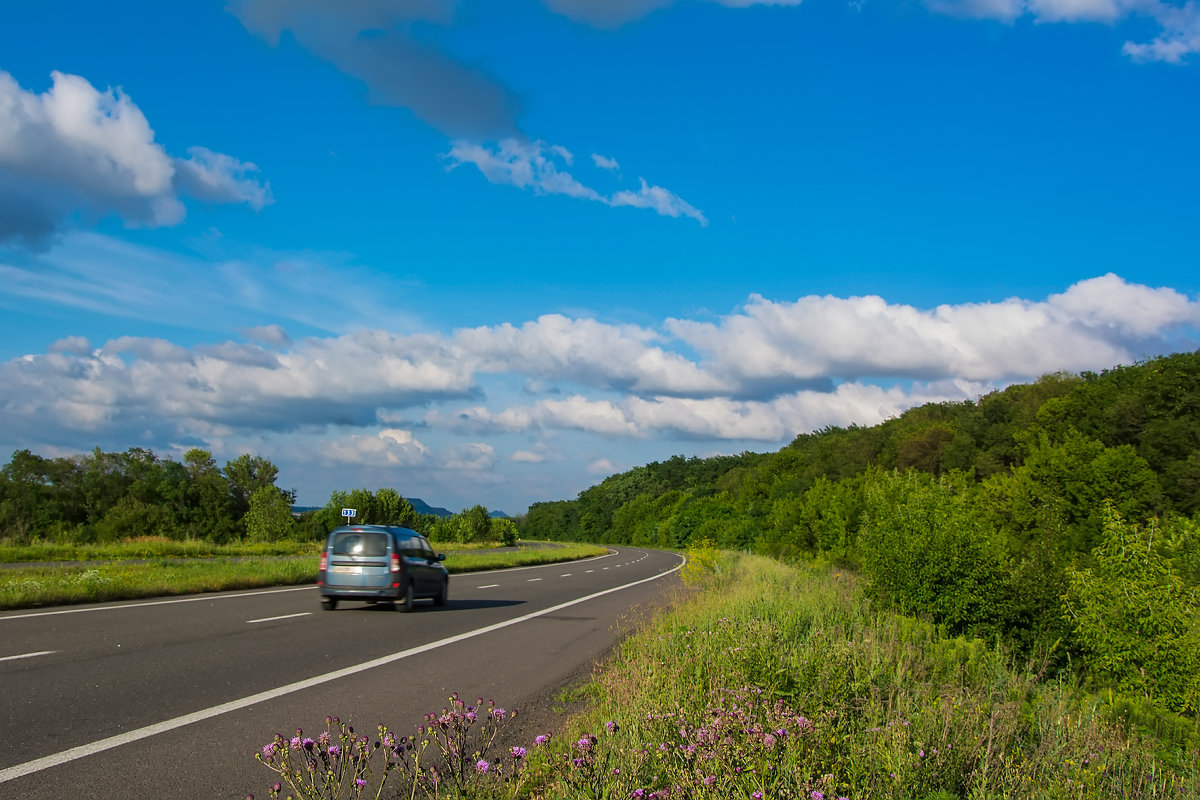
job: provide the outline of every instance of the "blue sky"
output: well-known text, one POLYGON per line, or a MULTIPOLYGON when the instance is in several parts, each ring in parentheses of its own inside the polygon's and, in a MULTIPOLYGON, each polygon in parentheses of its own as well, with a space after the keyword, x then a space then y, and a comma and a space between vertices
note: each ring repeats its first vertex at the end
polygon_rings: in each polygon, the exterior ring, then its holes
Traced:
POLYGON ((1055 370, 1094 370, 1200 345, 1196 131, 1200 106, 1200 7, 1145 0, 918 0, 912 2, 560 0, 497 3, 442 0, 266 0, 90 3, 47 0, 0 9, 0 449, 54 455, 145 446, 171 458, 201 446, 222 462, 246 451, 272 458, 303 504, 323 504, 332 489, 389 487, 456 510, 476 503, 519 514, 533 501, 569 498, 611 473, 670 456, 775 450, 800 433, 830 425, 873 424, 928 400, 962 400, 1055 370))

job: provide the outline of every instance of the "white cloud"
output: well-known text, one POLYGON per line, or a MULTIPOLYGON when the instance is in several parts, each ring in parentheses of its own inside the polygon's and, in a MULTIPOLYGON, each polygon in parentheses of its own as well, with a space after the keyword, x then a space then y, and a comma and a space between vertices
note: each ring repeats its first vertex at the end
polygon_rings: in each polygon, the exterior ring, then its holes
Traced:
MULTIPOLYGON (((683 216, 697 220, 703 227, 708 224, 702 212, 672 192, 659 186, 650 185, 643 179, 637 192, 623 190, 606 195, 580 182, 559 165, 571 166, 573 159, 569 151, 564 148, 541 141, 524 141, 508 138, 492 146, 460 140, 452 142, 450 151, 443 156, 450 161, 449 169, 472 163, 491 182, 531 190, 537 194, 552 194, 593 201, 616 207, 627 206, 654 210, 658 214, 677 218, 683 216)), ((593 155, 596 165, 605 169, 616 169, 616 161, 593 155)))
POLYGON ((430 454, 428 448, 413 436, 411 432, 397 429, 383 429, 374 435, 356 434, 342 437, 322 443, 317 456, 329 464, 340 464, 358 466, 369 465, 383 467, 412 467, 430 464, 430 454))
POLYGON ((546 460, 543 453, 526 450, 517 450, 510 456, 511 460, 518 463, 541 463, 546 460))
POLYGON ((617 472, 617 467, 613 462, 605 458, 600 458, 589 463, 587 470, 589 474, 596 476, 608 476, 617 472))
POLYGON ((649 185, 641 178, 641 188, 636 192, 625 190, 615 193, 609 201, 611 205, 653 209, 661 215, 675 217, 685 216, 697 220, 703 227, 709 224, 703 213, 670 191, 658 186, 649 185))
POLYGON ((1157 0, 926 0, 927 5, 933 12, 962 17, 992 19, 1011 22, 1023 17, 1030 17, 1038 23, 1074 23, 1087 22, 1111 24, 1130 18, 1146 18, 1159 27, 1160 33, 1149 42, 1126 41, 1122 51, 1135 61, 1159 61, 1176 64, 1182 64, 1189 55, 1200 51, 1200 5, 1192 1, 1176 5, 1157 0))
POLYGON ((599 388, 620 388, 640 392, 709 393, 723 389, 720 382, 680 355, 654 345, 661 338, 657 332, 631 325, 611 325, 588 319, 573 319, 551 313, 517 327, 506 323, 497 326, 459 330, 453 337, 454 344, 478 360, 480 370, 490 372, 516 372, 535 378, 564 379, 599 388))
POLYGON ((616 159, 608 158, 593 152, 592 157, 593 161, 598 168, 613 171, 618 171, 620 168, 619 164, 616 159))
POLYGON ((497 462, 497 457, 493 445, 481 442, 472 442, 452 448, 445 460, 440 466, 444 469, 471 472, 486 472, 493 468, 497 462))
POLYGON ((668 319, 667 329, 708 357, 703 368, 748 391, 763 385, 770 391, 785 390, 790 382, 825 377, 848 379, 889 376, 916 378, 960 377, 970 380, 1014 380, 1063 369, 1078 370, 1129 362, 1151 352, 1161 352, 1182 344, 1178 333, 1200 323, 1200 305, 1172 290, 1130 285, 1113 275, 1080 283, 1042 303, 1014 298, 1000 302, 945 305, 929 310, 889 304, 880 297, 806 297, 794 302, 775 302, 754 295, 742 310, 715 323, 668 319))
POLYGON ((206 148, 192 148, 189 159, 172 158, 154 139, 154 132, 144 114, 121 89, 97 90, 83 77, 53 71, 51 88, 40 95, 23 90, 9 73, 0 71, 0 241, 19 240, 36 245, 64 225, 73 213, 96 217, 116 214, 132 225, 162 226, 177 224, 186 214, 180 196, 186 194, 212 202, 244 202, 258 209, 270 201, 270 191, 249 174, 257 168, 206 148))

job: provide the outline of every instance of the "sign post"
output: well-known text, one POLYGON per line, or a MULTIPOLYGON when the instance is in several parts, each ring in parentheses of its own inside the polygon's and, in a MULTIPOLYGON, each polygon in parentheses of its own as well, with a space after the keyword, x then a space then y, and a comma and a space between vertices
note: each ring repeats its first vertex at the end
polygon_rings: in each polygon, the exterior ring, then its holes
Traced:
POLYGON ((342 508, 341 511, 341 515, 349 522, 356 514, 356 509, 350 508, 342 508))

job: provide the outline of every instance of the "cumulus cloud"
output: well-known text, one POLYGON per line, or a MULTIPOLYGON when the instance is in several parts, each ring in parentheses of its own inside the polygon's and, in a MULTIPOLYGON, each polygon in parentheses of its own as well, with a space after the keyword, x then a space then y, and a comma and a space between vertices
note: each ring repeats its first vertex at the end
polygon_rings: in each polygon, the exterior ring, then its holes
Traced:
POLYGON ((451 448, 441 468, 451 470, 473 472, 484 472, 489 470, 498 462, 495 450, 490 444, 479 442, 474 442, 451 448))
POLYGON ((92 217, 118 215, 129 225, 161 226, 177 224, 186 213, 180 196, 190 196, 210 202, 245 203, 258 210, 271 201, 269 187, 255 178, 256 166, 201 147, 192 148, 187 159, 173 158, 154 139, 154 132, 144 114, 121 89, 99 91, 83 77, 53 71, 51 88, 40 95, 24 90, 9 73, 0 71, 0 242, 17 241, 38 246, 76 214, 92 217))
POLYGON ((972 380, 1014 380, 1063 369, 1078 370, 1129 362, 1150 353, 1173 349, 1182 343, 1180 331, 1194 330, 1200 319, 1200 304, 1172 290, 1130 285, 1114 274, 1080 283, 1041 302, 1013 298, 1001 302, 946 305, 926 310, 891 304, 876 296, 843 298, 809 296, 793 302, 776 302, 754 295, 743 309, 716 322, 667 320, 666 329, 705 355, 704 369, 749 394, 778 393, 798 381, 827 377, 849 380, 866 377, 902 377, 922 379, 957 377, 972 380))
POLYGON ((430 463, 430 450, 409 431, 398 429, 384 429, 375 434, 354 434, 323 443, 319 451, 319 457, 327 463, 335 465, 341 464, 355 466, 370 465, 382 467, 404 466, 413 467, 430 463))
MULTIPOLYGON (((560 167, 559 162, 569 167, 572 162, 571 154, 564 148, 539 141, 524 141, 510 138, 493 145, 473 143, 465 140, 455 140, 445 158, 450 160, 449 169, 472 163, 491 182, 531 190, 537 194, 554 194, 598 202, 614 207, 627 206, 652 210, 663 216, 693 218, 705 227, 709 223, 702 212, 672 192, 659 186, 649 184, 642 178, 639 191, 622 190, 606 195, 584 184, 560 167)), ((616 169, 616 161, 593 155, 594 164, 604 169, 616 169)))

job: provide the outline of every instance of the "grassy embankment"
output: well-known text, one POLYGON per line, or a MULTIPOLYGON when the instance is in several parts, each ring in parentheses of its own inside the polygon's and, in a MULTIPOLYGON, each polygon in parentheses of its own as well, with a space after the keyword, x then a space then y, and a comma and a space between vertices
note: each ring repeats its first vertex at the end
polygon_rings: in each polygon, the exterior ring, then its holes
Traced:
POLYGON ((794 569, 761 557, 717 557, 716 572, 700 581, 705 591, 693 592, 622 645, 610 663, 580 690, 591 706, 554 740, 553 755, 532 760, 527 777, 536 797, 653 797, 943 800, 1009 798, 1200 798, 1200 728, 1196 721, 1156 710, 1148 702, 1083 692, 1069 676, 1046 680, 1039 664, 1013 664, 994 643, 945 636, 930 624, 870 607, 854 576, 828 566, 794 569))
MULTIPOLYGON (((218 546, 197 542, 139 541, 100 546, 51 546, 0 548, 0 561, 8 563, 66 560, 92 561, 108 558, 108 562, 74 566, 0 569, 0 610, 72 603, 92 602, 310 583, 315 581, 319 544, 293 543, 218 546), (127 559, 150 559, 136 564, 127 559)), ((502 553, 480 553, 434 545, 447 553, 446 567, 454 573, 575 560, 605 553, 607 548, 573 544, 552 548, 531 548, 502 553)))

